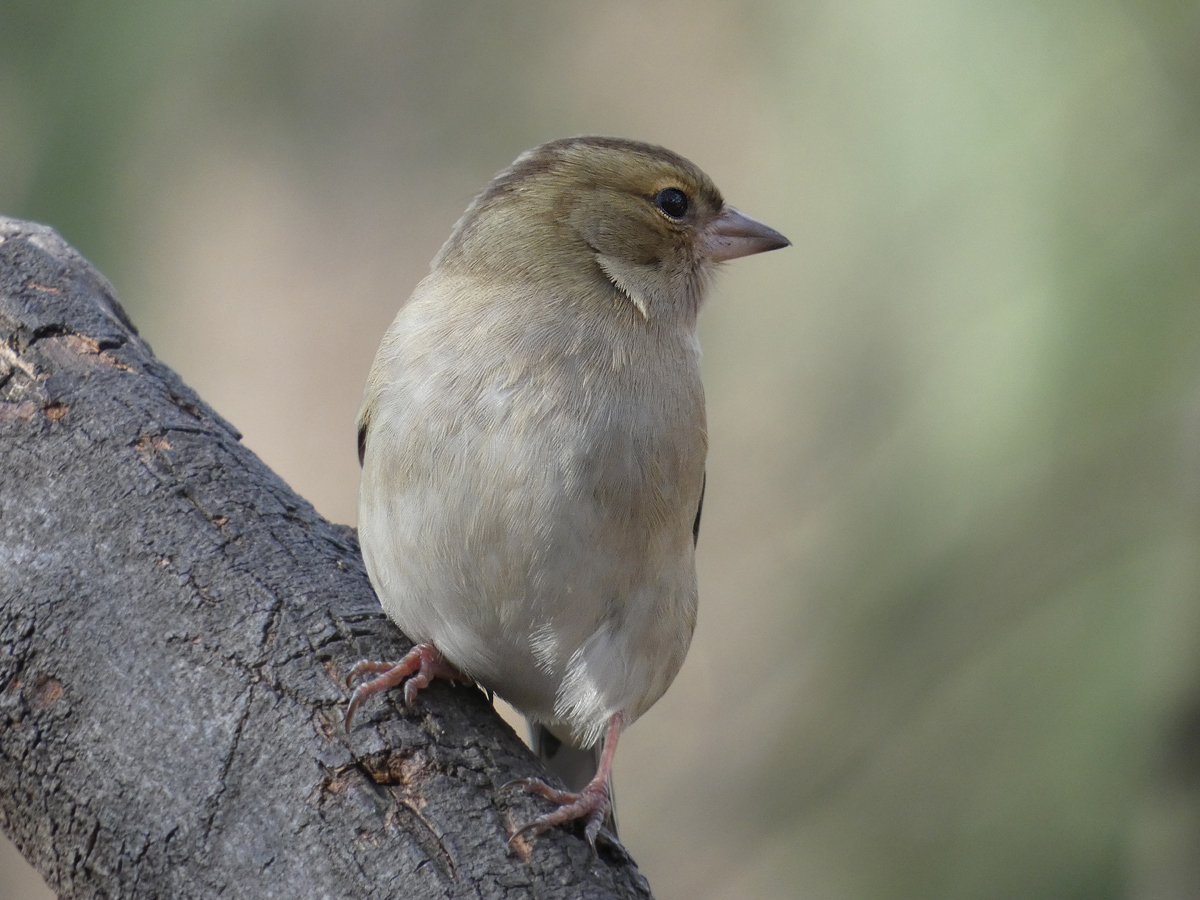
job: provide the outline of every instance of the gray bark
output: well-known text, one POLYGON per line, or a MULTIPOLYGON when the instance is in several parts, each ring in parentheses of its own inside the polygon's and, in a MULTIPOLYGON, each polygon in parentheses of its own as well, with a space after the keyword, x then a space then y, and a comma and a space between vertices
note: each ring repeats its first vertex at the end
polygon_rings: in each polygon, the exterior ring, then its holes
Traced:
POLYGON ((629 858, 610 846, 594 858, 579 833, 560 829, 506 850, 507 834, 546 808, 543 800, 497 789, 511 779, 537 774, 537 762, 477 689, 435 682, 409 711, 395 691, 366 703, 350 736, 341 729, 346 671, 360 657, 398 658, 410 644, 382 613, 364 572, 354 533, 324 520, 242 444, 236 431, 192 392, 138 337, 102 276, 48 228, 0 218, 0 825, 60 896, 74 898, 648 897, 648 887, 629 858))

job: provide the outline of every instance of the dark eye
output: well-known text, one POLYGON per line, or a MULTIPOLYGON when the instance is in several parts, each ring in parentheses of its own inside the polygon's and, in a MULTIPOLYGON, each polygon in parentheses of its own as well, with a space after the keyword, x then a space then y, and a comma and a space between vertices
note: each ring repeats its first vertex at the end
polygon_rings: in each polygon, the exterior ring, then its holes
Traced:
POLYGON ((683 191, 676 188, 665 188, 655 196, 654 201, 656 206, 672 219, 682 219, 687 213, 689 206, 689 201, 687 196, 683 191))

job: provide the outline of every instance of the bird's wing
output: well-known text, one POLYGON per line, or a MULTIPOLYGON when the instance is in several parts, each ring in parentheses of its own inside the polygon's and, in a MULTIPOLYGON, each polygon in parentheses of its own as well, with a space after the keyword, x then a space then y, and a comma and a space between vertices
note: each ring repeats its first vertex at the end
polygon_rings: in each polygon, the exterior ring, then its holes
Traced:
MULTIPOLYGON (((698 541, 698 536, 700 528, 701 517, 706 486, 706 471, 703 477, 701 493, 696 512, 693 527, 693 532, 694 546, 698 541)), ((362 451, 362 435, 360 431, 360 462, 362 451)))
POLYGON ((357 420, 357 446, 359 463, 361 468, 364 461, 367 435, 370 426, 374 404, 374 399, 373 397, 366 402, 360 410, 357 420))

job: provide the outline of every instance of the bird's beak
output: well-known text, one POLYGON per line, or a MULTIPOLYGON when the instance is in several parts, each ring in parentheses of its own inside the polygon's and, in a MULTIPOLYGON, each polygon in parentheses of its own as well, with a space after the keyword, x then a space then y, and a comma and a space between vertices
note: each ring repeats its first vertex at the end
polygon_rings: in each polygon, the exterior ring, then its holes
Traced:
POLYGON ((758 253, 790 246, 790 241, 777 231, 727 205, 718 216, 704 228, 700 236, 700 254, 712 262, 721 262, 758 253))

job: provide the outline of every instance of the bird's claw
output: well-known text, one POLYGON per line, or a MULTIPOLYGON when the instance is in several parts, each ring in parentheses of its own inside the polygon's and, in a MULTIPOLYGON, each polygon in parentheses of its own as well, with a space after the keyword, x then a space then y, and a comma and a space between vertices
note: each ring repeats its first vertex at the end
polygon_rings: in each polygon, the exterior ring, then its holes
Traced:
POLYGON ((433 644, 417 644, 398 662, 363 660, 354 665, 348 676, 348 685, 364 675, 373 674, 379 676, 356 686, 348 703, 344 721, 345 729, 349 733, 355 711, 364 700, 373 694, 393 687, 407 680, 404 686, 404 696, 407 706, 414 707, 418 692, 428 686, 434 678, 440 677, 450 680, 467 681, 466 676, 444 658, 433 644))
POLYGON ((544 797, 554 803, 558 804, 558 808, 540 816, 515 831, 510 837, 507 843, 510 850, 516 840, 528 834, 539 834, 553 827, 580 819, 585 819, 584 833, 594 855, 596 855, 596 839, 601 830, 605 816, 611 804, 606 783, 591 782, 577 793, 556 789, 537 778, 525 778, 511 781, 502 786, 501 790, 517 789, 544 797))

